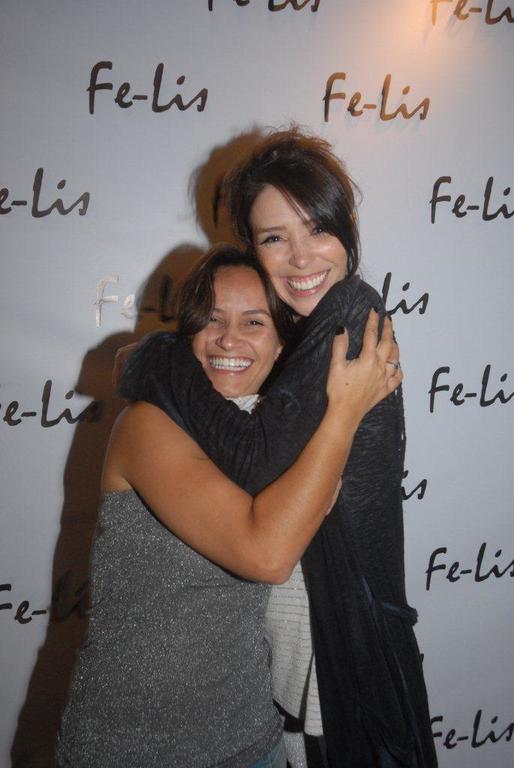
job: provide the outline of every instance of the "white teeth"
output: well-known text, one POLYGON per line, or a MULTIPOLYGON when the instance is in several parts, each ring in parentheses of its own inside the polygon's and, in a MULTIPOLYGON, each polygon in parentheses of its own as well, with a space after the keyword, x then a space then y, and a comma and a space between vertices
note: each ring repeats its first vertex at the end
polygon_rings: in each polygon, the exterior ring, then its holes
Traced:
POLYGON ((287 278, 288 282, 294 290, 299 291, 305 291, 310 290, 320 285, 324 280, 328 274, 328 270, 324 272, 309 278, 310 279, 303 279, 303 280, 291 278, 287 278))
POLYGON ((238 370, 245 370, 252 364, 252 360, 245 358, 214 357, 209 357, 209 362, 212 367, 218 370, 229 370, 233 371, 238 370))

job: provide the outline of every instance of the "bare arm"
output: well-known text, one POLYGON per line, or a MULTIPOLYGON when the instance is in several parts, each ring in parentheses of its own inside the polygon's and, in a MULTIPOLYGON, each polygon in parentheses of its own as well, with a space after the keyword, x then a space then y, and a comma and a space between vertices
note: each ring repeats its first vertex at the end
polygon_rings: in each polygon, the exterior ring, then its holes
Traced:
POLYGON ((378 346, 376 340, 378 319, 375 314, 368 321, 363 349, 359 360, 346 361, 347 335, 336 337, 327 385, 329 405, 321 423, 292 466, 279 478, 253 498, 230 480, 210 461, 193 440, 159 409, 147 403, 138 403, 126 410, 116 426, 107 455, 103 483, 104 490, 134 488, 163 523, 191 547, 226 568, 246 578, 277 583, 285 581, 326 515, 350 451, 354 434, 362 417, 383 394, 396 386, 386 361, 393 354, 390 324, 378 346))

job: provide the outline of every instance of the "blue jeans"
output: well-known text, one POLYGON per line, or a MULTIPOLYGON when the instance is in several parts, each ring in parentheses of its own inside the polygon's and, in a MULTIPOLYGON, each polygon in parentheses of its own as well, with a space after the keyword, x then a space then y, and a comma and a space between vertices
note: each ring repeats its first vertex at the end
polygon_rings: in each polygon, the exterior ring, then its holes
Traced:
POLYGON ((266 756, 253 763, 247 768, 286 768, 287 764, 286 752, 283 737, 281 738, 273 750, 266 756))

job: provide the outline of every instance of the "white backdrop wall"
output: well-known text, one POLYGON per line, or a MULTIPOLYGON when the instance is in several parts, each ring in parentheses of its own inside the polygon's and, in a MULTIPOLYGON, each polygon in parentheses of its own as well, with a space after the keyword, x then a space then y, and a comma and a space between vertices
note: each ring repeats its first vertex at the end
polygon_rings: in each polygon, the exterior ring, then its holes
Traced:
POLYGON ((261 128, 296 121, 331 141, 364 193, 360 208, 364 277, 386 294, 402 349, 408 438, 405 515, 408 596, 420 613, 417 635, 422 649, 441 768, 504 768, 513 764, 514 692, 512 667, 514 547, 512 505, 513 364, 512 315, 514 196, 513 132, 514 6, 502 0, 182 0, 109 0, 27 0, 21 3, 2 1, 0 9, 2 316, 0 411, 2 499, 0 581, 1 683, 0 766, 47 766, 73 656, 84 629, 85 584, 101 463, 108 432, 119 407, 109 383, 113 351, 128 339, 169 318, 169 282, 210 241, 227 237, 226 220, 212 221, 212 195, 222 174, 261 128))

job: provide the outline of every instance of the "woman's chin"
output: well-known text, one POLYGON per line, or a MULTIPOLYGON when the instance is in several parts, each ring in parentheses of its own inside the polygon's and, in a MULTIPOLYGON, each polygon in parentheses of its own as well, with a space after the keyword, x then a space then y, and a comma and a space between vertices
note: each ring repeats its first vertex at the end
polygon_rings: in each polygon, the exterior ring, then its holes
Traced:
POLYGON ((208 376, 215 390, 221 395, 226 398, 232 398, 243 397, 254 393, 247 381, 237 380, 237 374, 227 374, 211 373, 208 376))
POLYGON ((296 314, 305 317, 309 316, 314 310, 326 291, 306 296, 288 296, 287 302, 296 314))
POLYGON ((252 391, 248 391, 248 388, 225 388, 223 392, 219 389, 216 390, 224 397, 227 398, 235 398, 244 397, 249 395, 256 394, 252 391))

